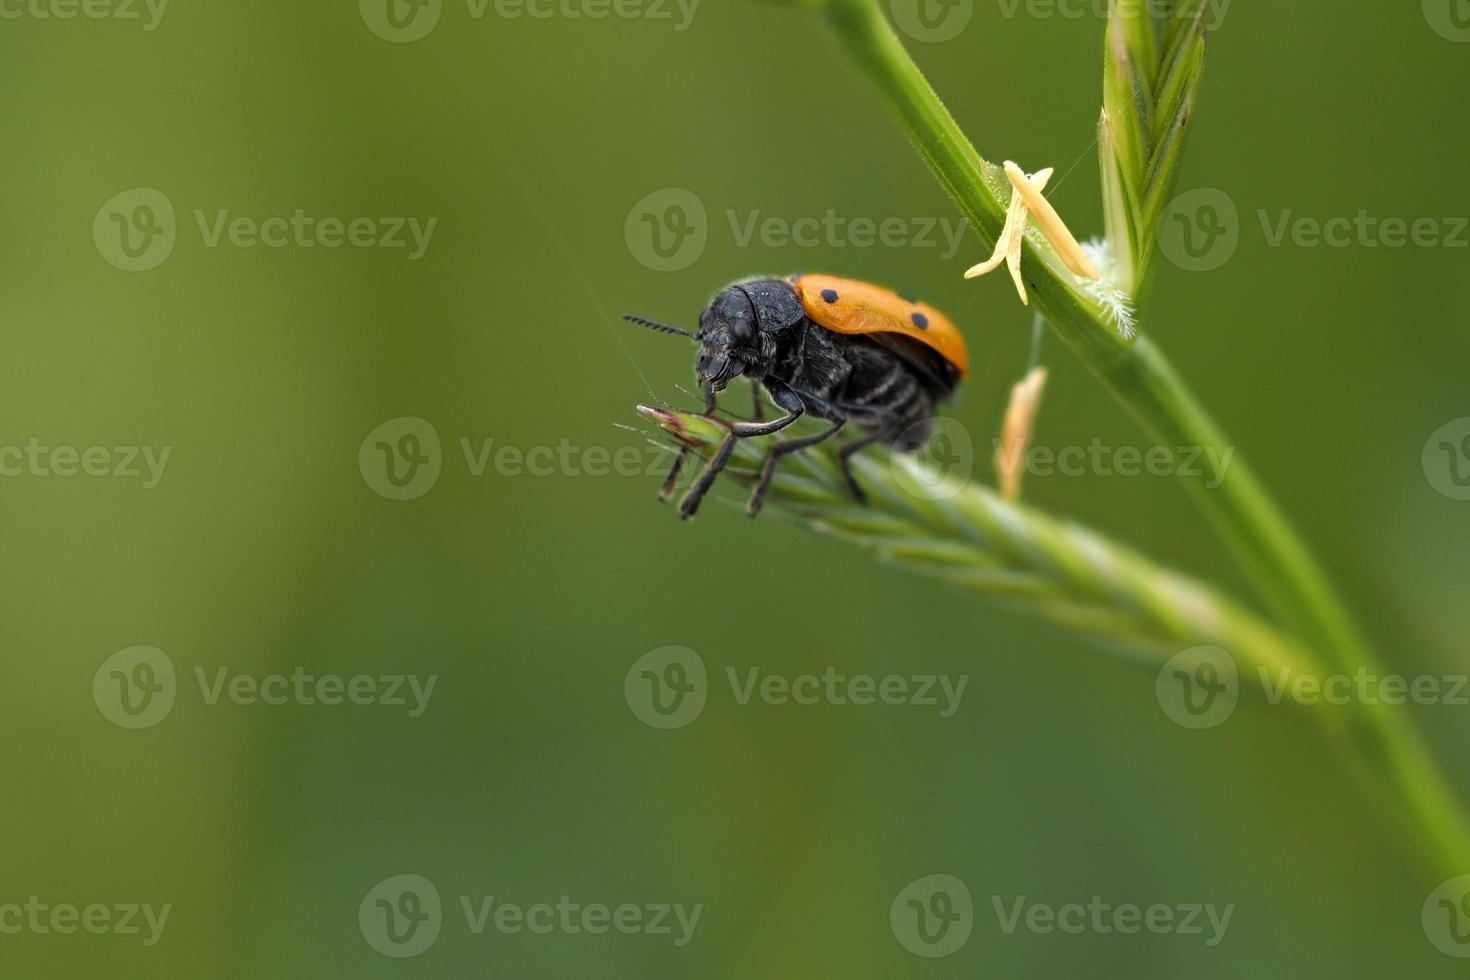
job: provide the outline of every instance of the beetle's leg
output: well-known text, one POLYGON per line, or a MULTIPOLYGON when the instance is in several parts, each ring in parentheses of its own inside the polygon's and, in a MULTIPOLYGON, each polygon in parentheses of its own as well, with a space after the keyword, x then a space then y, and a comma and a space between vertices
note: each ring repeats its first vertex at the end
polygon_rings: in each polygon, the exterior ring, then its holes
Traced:
MULTIPOLYGON (((692 450, 687 446, 681 446, 668 474, 660 489, 658 497, 660 502, 666 502, 671 499, 677 487, 679 478, 692 450)), ((713 418, 718 408, 716 394, 708 384, 702 387, 702 392, 705 404, 703 414, 707 417, 713 418)))
POLYGON ((811 436, 798 439, 780 441, 773 446, 767 457, 747 507, 747 515, 754 518, 761 510, 765 496, 773 479, 778 460, 781 456, 816 445, 836 435, 846 425, 846 419, 839 419, 829 428, 811 436))
POLYGON ((751 379, 751 387, 753 398, 753 413, 752 417, 754 421, 759 422, 764 421, 764 413, 762 393, 760 384, 755 379, 751 379))
POLYGON ((762 381, 778 405, 787 410, 788 414, 772 422, 760 424, 750 423, 734 423, 716 454, 706 466, 699 478, 681 500, 679 508, 681 517, 687 519, 694 516, 703 498, 725 466, 737 439, 774 434, 790 425, 805 413, 805 408, 799 396, 789 387, 777 379, 769 377, 762 381))
POLYGON ((685 519, 692 518, 697 511, 703 498, 725 466, 738 438, 740 438, 731 431, 726 436, 716 454, 708 463, 698 479, 690 488, 681 500, 679 506, 680 516, 685 519))
POLYGON ((731 425, 731 432, 740 438, 770 435, 785 429, 805 414, 806 407, 801 398, 796 392, 784 383, 773 377, 766 377, 762 382, 777 405, 786 410, 788 414, 771 422, 751 423, 735 423, 731 425))
POLYGON ((861 504, 866 504, 867 499, 865 494, 852 471, 850 457, 890 434, 889 430, 879 430, 840 447, 837 452, 837 459, 842 473, 855 499, 861 504))
POLYGON ((674 491, 677 487, 678 479, 691 451, 688 446, 681 446, 668 474, 659 491, 659 502, 667 502, 672 496, 674 491))

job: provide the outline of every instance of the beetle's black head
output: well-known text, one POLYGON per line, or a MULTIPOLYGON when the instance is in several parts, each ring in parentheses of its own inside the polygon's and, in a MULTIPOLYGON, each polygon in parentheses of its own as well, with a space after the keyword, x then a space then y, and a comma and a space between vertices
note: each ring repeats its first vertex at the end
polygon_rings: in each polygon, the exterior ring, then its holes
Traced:
POLYGON ((696 372, 701 384, 716 392, 721 390, 734 378, 744 375, 763 377, 774 367, 777 344, 775 334, 800 322, 804 315, 803 307, 793 287, 783 280, 765 279, 733 284, 719 292, 700 317, 701 348, 696 360, 696 372))
POLYGON ((688 337, 702 344, 696 359, 696 372, 701 388, 711 392, 721 392, 736 376, 749 375, 760 378, 770 373, 776 359, 778 333, 802 322, 805 315, 801 300, 790 282, 776 279, 758 279, 734 284, 723 289, 700 315, 700 332, 694 333, 628 314, 623 318, 660 331, 688 337))

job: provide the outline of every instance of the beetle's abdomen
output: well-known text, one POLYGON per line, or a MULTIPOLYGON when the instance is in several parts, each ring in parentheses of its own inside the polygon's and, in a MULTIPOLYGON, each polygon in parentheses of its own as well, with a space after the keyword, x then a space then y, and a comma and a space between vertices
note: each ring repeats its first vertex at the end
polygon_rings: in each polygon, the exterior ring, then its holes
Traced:
POLYGON ((915 443, 910 449, 916 448, 928 439, 928 427, 925 423, 934 413, 937 401, 934 395, 910 366, 890 352, 879 350, 873 358, 859 358, 859 364, 847 383, 842 400, 849 409, 851 420, 869 431, 890 431, 894 439, 915 443))
MULTIPOLYGON (((956 370, 922 345, 897 348, 886 338, 837 334, 809 320, 784 341, 773 373, 806 397, 807 409, 822 418, 845 418, 862 430, 886 433, 899 449, 915 449, 926 440, 929 426, 922 424, 934 414, 938 404, 951 394, 958 376, 956 370)), ((891 338, 903 343, 906 338, 891 338)))

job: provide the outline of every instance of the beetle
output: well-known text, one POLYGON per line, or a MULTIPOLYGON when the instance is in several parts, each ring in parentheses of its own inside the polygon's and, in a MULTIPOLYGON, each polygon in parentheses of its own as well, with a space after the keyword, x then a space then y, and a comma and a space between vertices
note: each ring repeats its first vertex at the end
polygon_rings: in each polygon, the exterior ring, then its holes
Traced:
MULTIPOLYGON (((815 435, 776 441, 766 457, 746 510, 751 517, 758 515, 781 457, 834 437, 851 421, 862 434, 839 449, 836 456, 848 486, 859 503, 867 500, 850 467, 853 454, 881 441, 897 452, 915 452, 929 440, 935 408, 952 397, 959 383, 968 376, 969 360, 963 337, 952 321, 933 308, 870 282, 828 276, 800 274, 789 278, 752 278, 723 287, 701 314, 697 333, 625 313, 624 319, 656 330, 684 336, 700 344, 695 367, 707 414, 715 412, 717 395, 735 378, 745 376, 756 382, 755 421, 732 423, 720 447, 678 505, 681 516, 690 519, 725 466, 737 440, 777 434, 807 414, 831 424, 815 435), (769 423, 761 410, 760 387, 785 414, 769 423)), ((689 450, 682 450, 661 490, 660 499, 670 498, 689 450)))

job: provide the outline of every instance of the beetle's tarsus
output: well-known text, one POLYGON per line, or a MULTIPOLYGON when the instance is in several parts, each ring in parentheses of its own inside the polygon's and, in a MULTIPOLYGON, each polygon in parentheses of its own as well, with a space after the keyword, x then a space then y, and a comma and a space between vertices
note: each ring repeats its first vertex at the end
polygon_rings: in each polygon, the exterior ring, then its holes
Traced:
POLYGON ((692 518, 697 512, 702 500, 724 468, 740 436, 733 431, 727 434, 715 456, 708 463, 698 479, 685 495, 679 505, 680 516, 685 519, 692 518))
POLYGON ((771 449, 765 461, 747 507, 747 515, 752 518, 757 516, 762 508, 765 496, 773 479, 778 461, 783 456, 818 444, 836 435, 846 425, 846 419, 840 419, 828 428, 819 433, 803 438, 777 442, 771 449))

